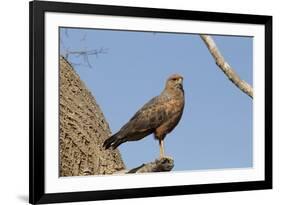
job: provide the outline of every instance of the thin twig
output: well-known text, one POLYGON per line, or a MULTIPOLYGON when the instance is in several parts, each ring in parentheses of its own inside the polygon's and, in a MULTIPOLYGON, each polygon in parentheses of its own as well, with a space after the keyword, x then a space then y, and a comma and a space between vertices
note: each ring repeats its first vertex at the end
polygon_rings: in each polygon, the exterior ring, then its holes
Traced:
MULTIPOLYGON (((69 51, 68 48, 65 52, 65 57, 68 61, 71 55, 80 58, 78 57, 82 57, 84 62, 85 62, 88 67, 92 68, 92 66, 89 59, 89 56, 96 56, 97 59, 100 54, 106 54, 108 50, 108 49, 101 48, 99 49, 95 49, 89 50, 83 49, 85 50, 75 50, 69 51)), ((74 64, 73 62, 70 63, 74 64)))

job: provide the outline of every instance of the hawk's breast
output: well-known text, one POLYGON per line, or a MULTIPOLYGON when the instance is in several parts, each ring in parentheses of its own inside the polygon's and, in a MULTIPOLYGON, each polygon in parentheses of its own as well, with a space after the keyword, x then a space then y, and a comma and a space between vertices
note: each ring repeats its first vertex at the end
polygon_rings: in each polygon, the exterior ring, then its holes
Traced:
POLYGON ((167 117, 165 121, 158 127, 156 128, 155 133, 155 137, 159 139, 163 139, 166 135, 174 129, 180 120, 183 112, 184 106, 184 97, 178 97, 176 98, 172 98, 168 101, 164 103, 166 115, 167 117))

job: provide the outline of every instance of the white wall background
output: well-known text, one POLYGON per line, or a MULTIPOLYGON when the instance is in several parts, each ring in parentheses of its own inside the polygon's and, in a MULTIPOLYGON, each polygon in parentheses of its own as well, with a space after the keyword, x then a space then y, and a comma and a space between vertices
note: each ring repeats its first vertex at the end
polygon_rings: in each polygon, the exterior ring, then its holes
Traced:
MULTIPOLYGON (((1 2, 0 11, 0 20, 1 25, 0 42, 0 121, 0 204, 26 204, 28 199, 28 93, 28 48, 29 44, 28 21, 28 1, 24 0, 10 1, 6 0, 1 2)), ((150 0, 81 0, 80 2, 103 4, 164 8, 177 9, 211 11, 273 15, 273 63, 274 71, 273 81, 274 88, 273 92, 274 98, 273 124, 274 142, 273 146, 274 152, 274 190, 225 193, 164 197, 92 202, 78 203, 81 204, 106 204, 111 205, 148 204, 153 203, 158 204, 191 204, 197 205, 201 204, 216 205, 233 205, 249 203, 250 204, 280 204, 281 198, 280 187, 281 189, 280 168, 280 153, 281 121, 281 93, 279 89, 281 86, 281 63, 280 59, 281 51, 281 16, 280 7, 277 0, 256 1, 244 0, 233 0, 229 1, 221 0, 150 0)), ((79 2, 79 0, 71 0, 74 2, 79 2)))

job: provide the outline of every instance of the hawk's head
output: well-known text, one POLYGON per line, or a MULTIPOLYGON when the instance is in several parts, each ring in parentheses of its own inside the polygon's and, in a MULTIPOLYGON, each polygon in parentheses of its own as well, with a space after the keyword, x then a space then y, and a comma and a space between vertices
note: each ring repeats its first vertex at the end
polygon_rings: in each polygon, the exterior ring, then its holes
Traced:
POLYGON ((166 84, 166 89, 176 89, 174 88, 178 89, 177 88, 183 89, 183 77, 181 75, 177 74, 174 74, 172 75, 167 79, 166 84))

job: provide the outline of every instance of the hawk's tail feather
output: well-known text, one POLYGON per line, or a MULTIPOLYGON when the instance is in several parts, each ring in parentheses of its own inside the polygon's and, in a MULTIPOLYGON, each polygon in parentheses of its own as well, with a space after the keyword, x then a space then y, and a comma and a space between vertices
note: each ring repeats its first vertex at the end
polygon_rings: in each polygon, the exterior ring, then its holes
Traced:
POLYGON ((106 149, 110 148, 111 146, 114 149, 116 149, 120 144, 124 142, 120 134, 120 132, 117 132, 117 133, 113 135, 104 141, 106 142, 103 143, 103 147, 106 149))

